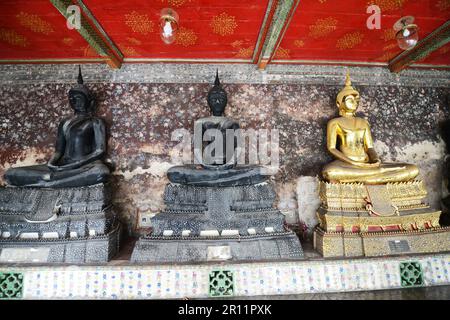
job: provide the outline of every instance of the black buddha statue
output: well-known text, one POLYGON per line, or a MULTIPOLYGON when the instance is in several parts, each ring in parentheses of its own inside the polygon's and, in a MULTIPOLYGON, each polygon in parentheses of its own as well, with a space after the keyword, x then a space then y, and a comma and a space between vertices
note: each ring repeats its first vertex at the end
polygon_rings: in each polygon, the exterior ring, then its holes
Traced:
POLYGON ((105 125, 102 119, 95 117, 95 100, 88 89, 83 83, 81 68, 79 66, 78 84, 69 91, 69 102, 74 111, 74 116, 65 119, 59 124, 55 152, 47 164, 13 168, 6 171, 5 178, 8 184, 14 186, 58 188, 86 186, 106 182, 110 172, 109 168, 101 161, 106 151, 106 140, 105 125))
POLYGON ((224 111, 227 104, 227 95, 225 91, 221 86, 217 70, 214 85, 209 91, 207 97, 207 102, 213 116, 199 119, 195 123, 194 140, 194 153, 197 160, 203 167, 211 169, 231 169, 236 163, 238 154, 237 143, 237 131, 240 127, 238 122, 224 116, 224 111), (216 139, 221 139, 222 142, 220 146, 216 144, 216 139), (227 141, 228 138, 232 141, 227 141), (231 148, 228 151, 227 147, 231 148))
POLYGON ((284 215, 274 207, 276 196, 272 184, 268 181, 270 173, 267 167, 243 164, 245 152, 243 137, 249 134, 240 131, 238 122, 223 115, 227 102, 227 95, 220 83, 217 72, 214 85, 208 92, 206 99, 213 115, 196 120, 194 127, 194 154, 196 164, 171 167, 166 174, 170 182, 165 186, 164 197, 165 208, 151 219, 152 232, 142 237, 136 242, 131 258, 132 262, 168 262, 173 263, 233 260, 237 261, 287 259, 302 259, 303 253, 297 236, 285 227, 284 215))
POLYGON ((203 186, 215 186, 220 187, 259 183, 267 180, 270 175, 263 173, 261 166, 236 166, 241 152, 238 143, 241 137, 238 130, 240 126, 238 122, 225 116, 224 112, 228 101, 226 92, 222 87, 219 78, 217 71, 214 85, 209 91, 207 97, 207 102, 213 116, 199 119, 195 122, 194 129, 194 157, 199 165, 192 165, 176 166, 169 169, 167 174, 168 178, 171 182, 185 184, 203 186))

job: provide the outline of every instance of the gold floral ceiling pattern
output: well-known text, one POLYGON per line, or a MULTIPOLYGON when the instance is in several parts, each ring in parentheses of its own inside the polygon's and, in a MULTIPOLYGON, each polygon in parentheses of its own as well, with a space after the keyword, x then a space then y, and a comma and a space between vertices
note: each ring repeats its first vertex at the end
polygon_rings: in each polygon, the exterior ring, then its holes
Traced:
POLYGON ((74 39, 69 37, 65 37, 65 39, 64 37, 62 41, 65 45, 69 46, 73 45, 73 44, 75 40, 74 39))
POLYGON ((127 56, 139 56, 139 55, 135 48, 130 46, 125 46, 121 45, 120 47, 123 54, 127 56))
POLYGON ((289 59, 290 57, 290 51, 291 50, 280 47, 279 47, 276 52, 274 58, 275 59, 281 59, 279 60, 285 59, 289 59))
POLYGON ((450 9, 450 0, 439 0, 436 4, 437 9, 443 11, 450 9))
POLYGON ((171 6, 175 7, 179 7, 186 3, 186 2, 190 2, 192 0, 161 0, 161 2, 166 3, 171 6))
POLYGON ((294 43, 295 46, 299 48, 304 47, 305 44, 303 40, 295 40, 294 43))
POLYGON ((195 45, 197 41, 197 36, 193 30, 182 27, 180 27, 175 37, 175 43, 186 47, 195 45))
POLYGON ((358 31, 354 32, 348 33, 343 36, 343 37, 338 39, 336 43, 337 48, 342 50, 347 49, 351 49, 355 47, 361 43, 364 37, 364 34, 358 31))
POLYGON ((143 42, 135 38, 131 37, 128 37, 126 38, 131 44, 136 45, 141 45, 142 43, 143 42))
POLYGON ((146 35, 153 32, 154 30, 154 23, 152 22, 147 14, 140 14, 135 11, 130 12, 132 13, 126 14, 125 15, 125 24, 131 28, 133 32, 138 33, 145 35, 146 35))
POLYGON ((213 32, 222 36, 232 35, 237 27, 237 23, 234 16, 228 15, 228 14, 224 12, 219 15, 213 17, 210 24, 211 27, 213 32))
POLYGON ((245 59, 252 58, 254 51, 255 46, 251 46, 249 47, 243 48, 239 48, 238 51, 235 56, 236 58, 240 58, 245 59))
POLYGON ((51 34, 54 30, 51 24, 43 19, 37 15, 24 12, 20 12, 16 17, 21 25, 32 31, 37 33, 41 33, 47 35, 51 34))
POLYGON ((0 40, 12 45, 22 47, 26 47, 30 44, 29 43, 26 37, 17 33, 16 31, 4 28, 0 28, 0 40))
MULTIPOLYGON (((372 0, 368 2, 367 3, 368 6, 372 5, 376 5, 380 7, 381 11, 385 11, 396 10, 403 8, 404 4, 409 0, 372 0)), ((418 0, 413 0, 416 1, 418 0)))
MULTIPOLYGON (((271 31, 272 13, 276 12, 276 4, 282 1, 256 0, 241 1, 235 0, 218 1, 208 0, 137 0, 133 1, 119 0, 83 0, 83 2, 113 42, 124 54, 125 58, 139 56, 143 61, 160 59, 169 60, 233 60, 260 61, 259 57, 253 60, 254 55, 265 50, 266 33, 271 31), (179 29, 172 44, 166 44, 161 39, 159 21, 162 8, 174 8, 179 16, 179 29)), ((450 0, 299 0, 286 28, 282 29, 281 38, 274 42, 280 48, 268 63, 276 63, 276 58, 294 63, 315 60, 330 63, 337 61, 352 61, 370 63, 400 53, 392 26, 401 16, 412 15, 419 27, 419 38, 422 39, 450 19, 450 0), (368 15, 366 11, 369 4, 380 5, 382 17, 381 30, 369 30, 366 25, 368 15)), ((0 0, 0 54, 4 60, 15 59, 19 60, 34 59, 76 59, 88 57, 98 58, 102 56, 86 46, 88 42, 75 30, 69 30, 63 17, 49 0, 0 0)), ((450 64, 448 51, 436 50, 430 60, 424 60, 420 63, 440 65, 450 64)))
POLYGON ((335 31, 337 27, 338 21, 332 17, 327 17, 329 18, 322 19, 318 19, 314 24, 309 27, 310 33, 309 31, 309 36, 313 38, 321 38, 326 36, 335 31))

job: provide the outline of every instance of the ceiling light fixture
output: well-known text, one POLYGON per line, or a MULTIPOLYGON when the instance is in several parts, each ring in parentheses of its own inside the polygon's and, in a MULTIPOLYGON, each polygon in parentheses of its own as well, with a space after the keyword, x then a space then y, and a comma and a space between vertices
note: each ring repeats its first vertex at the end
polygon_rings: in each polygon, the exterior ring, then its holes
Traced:
POLYGON ((175 40, 175 36, 178 29, 178 25, 179 17, 177 13, 172 9, 166 8, 161 10, 160 25, 160 33, 162 41, 167 44, 171 44, 175 40))
POLYGON ((393 27, 396 32, 397 30, 396 36, 397 42, 399 46, 402 50, 409 50, 413 48, 417 43, 419 38, 418 35, 418 26, 415 24, 413 24, 415 18, 411 16, 405 16, 400 19, 395 23, 393 27))

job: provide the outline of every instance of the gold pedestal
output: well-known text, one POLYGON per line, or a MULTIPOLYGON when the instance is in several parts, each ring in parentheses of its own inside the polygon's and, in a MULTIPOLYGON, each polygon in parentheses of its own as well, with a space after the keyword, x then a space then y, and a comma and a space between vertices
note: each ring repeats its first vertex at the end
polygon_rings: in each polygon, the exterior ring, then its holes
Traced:
POLYGON ((320 182, 320 192, 321 206, 317 212, 319 223, 314 232, 314 247, 325 257, 336 257, 377 256, 450 251, 450 228, 442 228, 439 224, 441 211, 431 209, 424 201, 427 193, 422 181, 412 181, 401 183, 390 183, 383 185, 373 185, 320 182))

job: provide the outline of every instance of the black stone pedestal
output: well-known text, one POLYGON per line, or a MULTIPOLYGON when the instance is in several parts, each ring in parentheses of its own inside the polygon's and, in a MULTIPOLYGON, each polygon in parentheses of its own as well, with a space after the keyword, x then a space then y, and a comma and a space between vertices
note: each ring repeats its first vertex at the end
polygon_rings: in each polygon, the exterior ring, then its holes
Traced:
POLYGON ((151 219, 153 231, 150 235, 140 238, 136 244, 131 258, 132 262, 195 262, 228 260, 235 261, 256 261, 294 259, 300 259, 304 256, 298 237, 284 226, 284 214, 272 206, 276 197, 272 187, 269 183, 266 182, 254 185, 244 185, 228 187, 215 187, 175 184, 171 183, 166 186, 164 197, 166 209, 151 219))
POLYGON ((36 188, 14 187, 0 188, 0 263, 14 263, 18 262, 29 263, 77 263, 108 262, 118 251, 120 236, 120 224, 110 203, 110 192, 108 186, 103 184, 98 184, 90 186, 71 188, 36 188))

